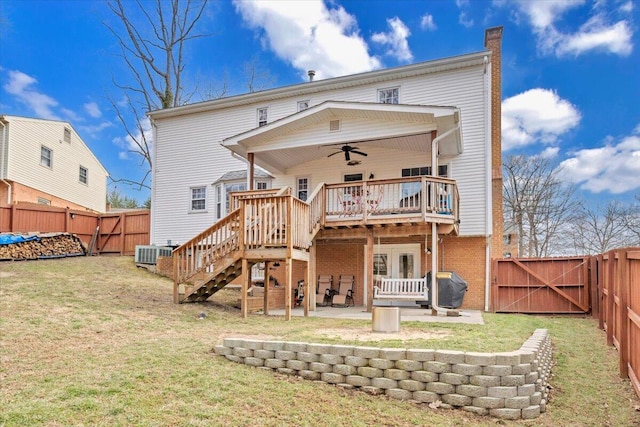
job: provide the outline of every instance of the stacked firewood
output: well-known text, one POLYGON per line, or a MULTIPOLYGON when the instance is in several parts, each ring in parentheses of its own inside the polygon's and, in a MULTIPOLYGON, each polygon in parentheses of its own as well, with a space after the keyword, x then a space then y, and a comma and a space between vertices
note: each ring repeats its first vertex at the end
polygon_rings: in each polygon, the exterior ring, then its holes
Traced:
POLYGON ((0 260, 19 260, 45 258, 52 258, 70 256, 85 255, 86 250, 80 239, 77 236, 66 233, 57 233, 59 234, 39 235, 37 239, 3 245, 0 245, 0 260))

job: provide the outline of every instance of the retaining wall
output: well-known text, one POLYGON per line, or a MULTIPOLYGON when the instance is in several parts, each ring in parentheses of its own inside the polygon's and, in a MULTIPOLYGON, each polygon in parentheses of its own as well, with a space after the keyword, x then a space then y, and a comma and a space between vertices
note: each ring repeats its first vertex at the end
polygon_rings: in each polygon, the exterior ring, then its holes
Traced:
POLYGON ((392 398, 427 403, 439 401, 444 408, 458 408, 481 415, 488 415, 503 419, 530 419, 538 417, 546 409, 547 387, 552 361, 552 352, 550 338, 547 329, 537 329, 519 350, 511 352, 487 353, 446 350, 387 348, 230 338, 223 339, 223 344, 215 347, 215 353, 235 362, 285 374, 296 375, 308 380, 317 380, 347 388, 355 388, 371 394, 384 394, 392 398))

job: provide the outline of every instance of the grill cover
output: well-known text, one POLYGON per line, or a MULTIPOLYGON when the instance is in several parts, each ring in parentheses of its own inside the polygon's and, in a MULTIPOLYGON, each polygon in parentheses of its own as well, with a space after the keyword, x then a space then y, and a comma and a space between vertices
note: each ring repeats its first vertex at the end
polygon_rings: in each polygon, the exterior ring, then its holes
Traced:
MULTIPOLYGON (((463 279, 455 272, 445 272, 437 272, 436 276, 438 283, 438 306, 445 308, 457 308, 461 306, 463 302, 464 296, 467 290, 467 282, 463 279)), ((428 302, 429 306, 432 306, 431 278, 431 271, 427 275, 427 283, 429 291, 429 297, 428 302)))

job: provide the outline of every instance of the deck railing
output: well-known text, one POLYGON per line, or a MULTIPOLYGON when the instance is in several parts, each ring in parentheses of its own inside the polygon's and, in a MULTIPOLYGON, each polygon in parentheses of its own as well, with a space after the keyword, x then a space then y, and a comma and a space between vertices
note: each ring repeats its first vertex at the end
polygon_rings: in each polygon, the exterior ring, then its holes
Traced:
POLYGON ((419 215, 426 219, 427 214, 458 216, 459 196, 455 181, 450 179, 426 176, 420 177, 408 177, 395 179, 335 184, 325 185, 325 201, 327 220, 361 219, 366 221, 368 218, 402 214, 419 215))

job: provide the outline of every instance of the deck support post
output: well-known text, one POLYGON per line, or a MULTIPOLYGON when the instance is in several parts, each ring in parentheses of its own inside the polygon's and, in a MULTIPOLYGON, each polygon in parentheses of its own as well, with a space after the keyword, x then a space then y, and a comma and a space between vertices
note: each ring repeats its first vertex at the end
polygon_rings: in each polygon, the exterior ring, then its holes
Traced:
POLYGON ((241 317, 246 318, 248 314, 248 296, 249 282, 251 277, 250 272, 248 269, 248 261, 245 257, 242 260, 242 273, 241 296, 241 317))
POLYGON ((316 245, 312 244, 309 250, 309 258, 307 276, 307 285, 305 288, 307 298, 306 299, 309 304, 309 310, 314 311, 316 310, 316 290, 312 288, 316 288, 315 277, 317 277, 316 255, 317 251, 316 249, 316 245))
POLYGON ((285 265, 286 265, 286 271, 285 300, 285 320, 291 320, 291 305, 292 293, 293 271, 293 263, 291 257, 287 257, 285 265))
POLYGON ((264 284, 263 307, 263 311, 264 315, 269 315, 269 289, 270 285, 269 278, 269 267, 270 265, 268 261, 264 261, 264 284))
POLYGON ((373 272, 374 268, 374 242, 373 229, 368 227, 367 232, 367 254, 366 261, 367 281, 366 285, 367 289, 367 299, 366 304, 367 308, 367 312, 372 312, 373 304, 373 292, 374 276, 373 272))
POLYGON ((303 294, 304 295, 303 300, 304 317, 309 317, 309 300, 310 294, 311 285, 310 287, 311 279, 311 273, 310 275, 311 270, 309 260, 304 264, 306 265, 305 272, 305 276, 303 294))

